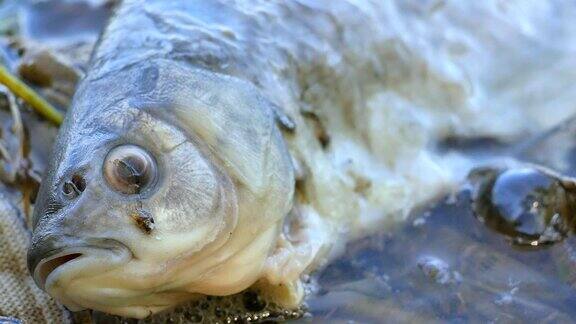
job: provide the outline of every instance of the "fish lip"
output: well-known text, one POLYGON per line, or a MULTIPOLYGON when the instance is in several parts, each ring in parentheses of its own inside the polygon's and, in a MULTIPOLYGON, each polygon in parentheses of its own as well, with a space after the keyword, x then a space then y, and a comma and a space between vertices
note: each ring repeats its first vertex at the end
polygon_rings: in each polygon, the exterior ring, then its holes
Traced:
POLYGON ((118 241, 111 239, 100 239, 100 244, 88 243, 82 244, 82 243, 46 250, 38 249, 29 251, 28 258, 28 268, 35 282, 42 290, 46 290, 46 284, 51 276, 55 274, 60 269, 88 256, 91 250, 102 250, 111 252, 119 249, 127 252, 132 256, 130 249, 124 244, 118 241), (58 264, 51 269, 48 273, 41 273, 42 267, 48 263, 56 260, 58 264), (64 260, 57 260, 59 258, 64 258, 64 260))
POLYGON ((32 271, 33 278, 37 285, 43 290, 45 290, 45 284, 47 281, 48 277, 58 270, 60 268, 66 264, 84 256, 86 254, 81 252, 83 251, 72 248, 68 249, 60 249, 54 250, 54 253, 38 261, 32 271), (52 266, 48 263, 60 260, 57 259, 64 258, 72 256, 74 257, 68 260, 63 260, 56 265, 52 267, 53 268, 44 274, 42 270, 44 266, 52 266))

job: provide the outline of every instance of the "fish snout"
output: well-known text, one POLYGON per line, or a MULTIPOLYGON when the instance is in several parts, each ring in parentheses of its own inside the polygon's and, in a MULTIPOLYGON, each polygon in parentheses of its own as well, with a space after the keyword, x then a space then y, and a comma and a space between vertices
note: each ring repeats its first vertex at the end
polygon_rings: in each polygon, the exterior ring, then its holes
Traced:
POLYGON ((92 254, 101 256, 103 252, 126 256, 131 255, 131 253, 125 245, 116 240, 97 238, 84 240, 70 235, 47 235, 38 240, 34 240, 28 252, 27 261, 29 271, 37 285, 44 290, 47 279, 50 275, 63 266, 76 260, 86 257, 90 257, 92 254))
POLYGON ((53 217, 66 207, 74 203, 84 192, 87 186, 87 177, 86 172, 77 171, 65 177, 60 181, 56 181, 49 179, 44 180, 35 203, 34 213, 32 219, 32 228, 35 229, 43 219, 51 218, 53 217))

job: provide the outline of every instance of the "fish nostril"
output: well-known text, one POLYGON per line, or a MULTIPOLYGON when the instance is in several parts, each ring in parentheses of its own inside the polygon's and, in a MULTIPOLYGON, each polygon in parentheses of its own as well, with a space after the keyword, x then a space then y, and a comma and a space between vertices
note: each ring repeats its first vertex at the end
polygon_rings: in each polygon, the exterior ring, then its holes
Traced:
POLYGON ((70 180, 64 182, 62 189, 63 194, 66 198, 71 199, 78 197, 86 188, 86 184, 85 180, 83 176, 79 174, 74 174, 70 180))
POLYGON ((72 182, 79 191, 82 192, 84 191, 86 187, 86 183, 84 177, 78 174, 75 174, 72 178, 72 182))

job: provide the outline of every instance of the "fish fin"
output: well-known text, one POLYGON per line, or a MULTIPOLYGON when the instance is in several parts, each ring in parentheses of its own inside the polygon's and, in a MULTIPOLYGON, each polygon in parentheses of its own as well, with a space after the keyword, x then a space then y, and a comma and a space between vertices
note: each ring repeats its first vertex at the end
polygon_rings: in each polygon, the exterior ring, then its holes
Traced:
POLYGON ((267 279, 261 279, 251 287, 258 292, 261 297, 282 307, 289 309, 295 309, 299 307, 305 295, 305 291, 304 286, 301 280, 297 280, 278 284, 271 284, 267 279))
POLYGON ((296 125, 293 119, 287 114, 278 106, 274 104, 271 104, 270 106, 274 115, 277 125, 283 130, 289 133, 294 133, 296 129, 296 125))
POLYGON ((326 262, 330 244, 325 221, 309 206, 297 205, 291 212, 288 218, 284 233, 280 235, 275 249, 266 261, 263 278, 256 284, 265 295, 278 304, 290 308, 298 306, 304 296, 304 287, 302 278, 318 266, 326 262))

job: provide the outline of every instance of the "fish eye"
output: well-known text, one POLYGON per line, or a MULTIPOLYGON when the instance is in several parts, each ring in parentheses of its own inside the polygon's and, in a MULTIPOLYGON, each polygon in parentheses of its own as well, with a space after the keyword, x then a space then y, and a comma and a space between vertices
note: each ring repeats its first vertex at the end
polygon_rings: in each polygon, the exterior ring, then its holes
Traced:
POLYGON ((135 145, 128 144, 114 147, 108 154, 105 159, 103 167, 104 178, 110 187, 116 191, 127 195, 138 194, 142 192, 152 184, 154 183, 157 175, 157 170, 156 163, 152 156, 144 149, 135 145))

